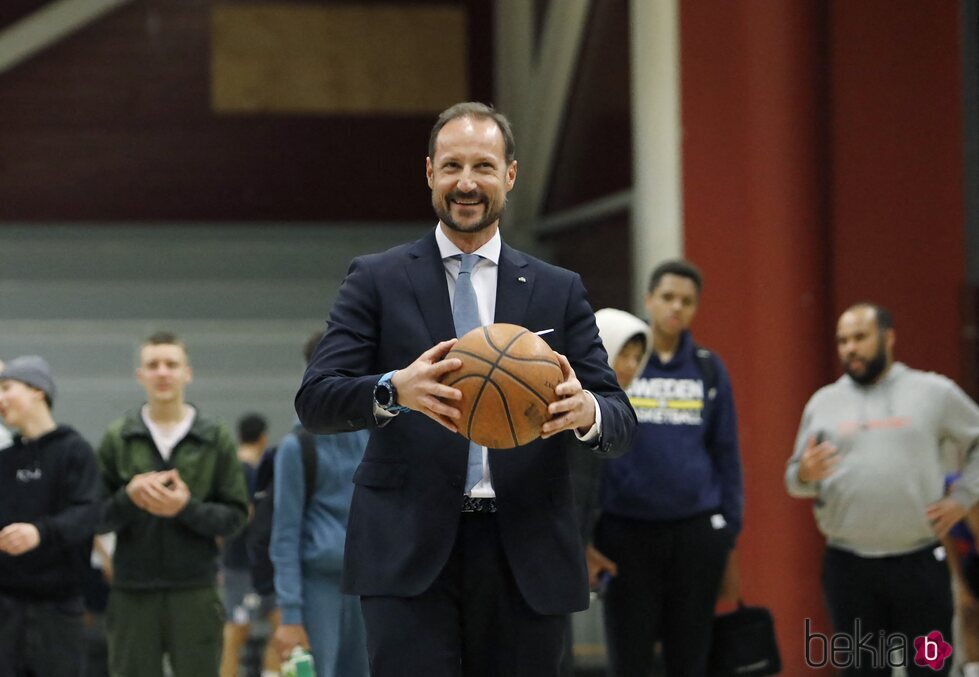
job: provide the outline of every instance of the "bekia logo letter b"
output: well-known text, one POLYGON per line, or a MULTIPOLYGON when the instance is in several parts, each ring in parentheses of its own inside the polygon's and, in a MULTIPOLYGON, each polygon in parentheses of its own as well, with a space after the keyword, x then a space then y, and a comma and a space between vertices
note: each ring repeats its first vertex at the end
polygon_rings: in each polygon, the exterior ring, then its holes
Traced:
POLYGON ((940 631, 934 630, 926 635, 915 638, 913 644, 915 651, 914 664, 921 667, 928 667, 936 671, 941 670, 945 662, 952 654, 952 646, 945 641, 940 631))

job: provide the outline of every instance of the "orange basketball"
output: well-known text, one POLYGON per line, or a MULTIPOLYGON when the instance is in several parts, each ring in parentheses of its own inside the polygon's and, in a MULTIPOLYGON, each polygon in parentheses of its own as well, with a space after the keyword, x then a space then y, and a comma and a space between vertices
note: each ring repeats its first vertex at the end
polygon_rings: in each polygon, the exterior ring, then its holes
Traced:
POLYGON ((446 357, 462 359, 462 367, 445 375, 442 382, 462 391, 462 400, 451 403, 463 412, 458 427, 461 434, 478 444, 491 448, 506 449, 526 444, 540 437, 542 424, 551 418, 547 406, 558 399, 554 391, 564 377, 556 355, 543 339, 524 328, 516 325, 499 323, 474 329, 459 340, 446 357))

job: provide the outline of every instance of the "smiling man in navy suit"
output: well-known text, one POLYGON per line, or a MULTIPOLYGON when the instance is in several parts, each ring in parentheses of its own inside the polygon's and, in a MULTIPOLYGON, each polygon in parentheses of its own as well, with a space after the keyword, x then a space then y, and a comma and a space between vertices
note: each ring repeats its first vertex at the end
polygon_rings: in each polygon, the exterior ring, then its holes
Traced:
POLYGON ((431 133, 425 170, 439 224, 423 239, 353 261, 329 318, 327 331, 308 367, 295 402, 303 426, 318 434, 372 428, 364 459, 357 470, 347 538, 343 582, 345 592, 360 595, 367 629, 372 675, 542 677, 558 675, 567 614, 588 607, 587 575, 573 507, 566 436, 577 436, 582 452, 614 457, 628 449, 636 424, 634 412, 610 369, 580 277, 503 245, 498 224, 517 173, 513 136, 507 119, 483 103, 460 103, 442 112, 431 133), (504 322, 552 332, 543 337, 558 354, 564 374, 540 440, 506 451, 477 447, 457 433, 459 390, 438 383, 443 375, 462 366, 458 359, 443 359, 465 327, 504 322))

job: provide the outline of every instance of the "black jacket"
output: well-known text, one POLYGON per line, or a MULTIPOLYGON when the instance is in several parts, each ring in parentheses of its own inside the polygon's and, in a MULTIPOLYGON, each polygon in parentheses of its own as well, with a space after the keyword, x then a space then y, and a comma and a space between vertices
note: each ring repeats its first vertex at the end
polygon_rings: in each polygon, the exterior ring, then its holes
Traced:
POLYGON ((64 599, 81 594, 82 573, 88 565, 92 540, 99 518, 100 479, 96 458, 90 445, 71 427, 61 426, 35 440, 25 440, 17 435, 12 446, 0 451, 0 529, 12 523, 33 523, 40 532, 40 545, 33 550, 18 556, 0 553, 0 593, 30 599, 64 599))

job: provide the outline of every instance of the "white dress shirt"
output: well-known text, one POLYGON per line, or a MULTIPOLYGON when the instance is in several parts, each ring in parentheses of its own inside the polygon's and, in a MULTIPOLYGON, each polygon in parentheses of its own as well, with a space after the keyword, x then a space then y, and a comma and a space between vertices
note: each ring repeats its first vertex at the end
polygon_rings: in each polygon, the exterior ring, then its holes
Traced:
MULTIPOLYGON (((483 326, 493 323, 495 316, 495 308, 499 258, 502 244, 498 228, 493 237, 474 253, 481 257, 476 263, 470 276, 476 295, 480 321, 483 326)), ((463 253, 445 234, 440 226, 436 226, 436 239, 445 269, 450 299, 450 305, 454 304, 455 287, 462 261, 452 257, 459 256, 463 253)), ((474 498, 492 498, 496 496, 492 485, 488 460, 488 452, 486 447, 482 447, 482 477, 469 493, 474 498)))

